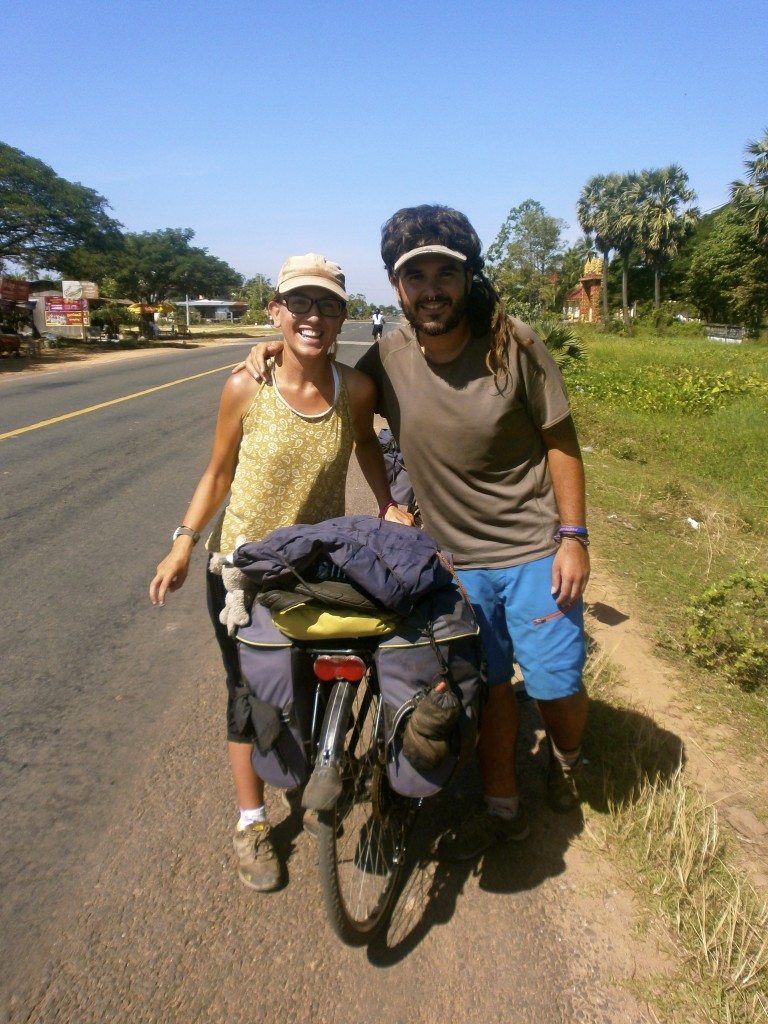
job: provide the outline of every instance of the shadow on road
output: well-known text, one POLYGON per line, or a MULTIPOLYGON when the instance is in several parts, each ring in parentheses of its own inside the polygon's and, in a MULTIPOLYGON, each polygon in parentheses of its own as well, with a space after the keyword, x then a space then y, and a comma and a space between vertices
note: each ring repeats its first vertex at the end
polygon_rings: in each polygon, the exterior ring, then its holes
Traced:
MULTIPOLYGON (((565 870, 565 854, 572 840, 583 832, 583 813, 557 814, 546 805, 547 744, 535 706, 523 693, 520 705, 521 719, 518 770, 522 798, 530 815, 531 835, 525 842, 498 845, 474 861, 456 863, 436 861, 430 852, 435 840, 448 828, 458 826, 482 793, 478 768, 473 764, 450 788, 424 804, 412 836, 407 874, 386 932, 369 945, 368 956, 372 965, 387 967, 408 957, 435 926, 450 922, 469 879, 477 879, 481 890, 502 895, 532 890, 565 870)), ((671 777, 681 763, 682 744, 679 738, 656 725, 649 717, 593 698, 584 750, 589 762, 582 785, 584 805, 599 813, 606 813, 610 802, 620 803, 630 798, 644 781, 671 777)))

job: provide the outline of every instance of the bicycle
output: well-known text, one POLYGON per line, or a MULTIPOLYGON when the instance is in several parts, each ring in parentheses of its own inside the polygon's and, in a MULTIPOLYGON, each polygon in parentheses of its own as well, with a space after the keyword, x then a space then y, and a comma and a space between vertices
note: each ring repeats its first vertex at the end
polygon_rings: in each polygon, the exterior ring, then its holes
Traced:
MULTIPOLYGON (((350 946, 369 943, 385 925, 395 902, 406 859, 407 843, 421 800, 400 796, 390 786, 387 771, 383 708, 373 656, 374 644, 364 645, 358 641, 355 647, 314 646, 308 650, 317 682, 311 735, 317 735, 317 743, 310 740, 308 752, 311 768, 319 773, 313 777, 334 778, 337 792, 330 808, 318 810, 318 845, 320 882, 329 922, 339 938, 350 946), (321 708, 324 716, 318 732, 317 722, 321 708)), ((306 789, 311 799, 312 777, 306 789)))
POLYGON ((384 928, 395 902, 406 861, 408 839, 422 800, 440 791, 473 754, 484 691, 484 670, 477 625, 466 597, 454 584, 452 568, 430 537, 419 531, 360 515, 276 530, 261 542, 239 547, 235 563, 258 588, 248 624, 238 629, 243 695, 255 729, 254 768, 268 785, 302 792, 302 806, 318 813, 319 874, 329 922, 340 939, 351 946, 368 943, 384 928))

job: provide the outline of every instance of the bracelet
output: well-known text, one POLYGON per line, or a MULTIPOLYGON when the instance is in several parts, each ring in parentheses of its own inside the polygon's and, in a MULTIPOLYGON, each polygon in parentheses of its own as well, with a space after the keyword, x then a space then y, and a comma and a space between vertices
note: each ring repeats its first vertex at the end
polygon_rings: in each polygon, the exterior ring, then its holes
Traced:
POLYGON ((567 532, 558 531, 554 538, 555 543, 559 545, 563 539, 571 539, 577 541, 582 547, 587 548, 591 545, 585 529, 583 533, 567 532))
POLYGON ((383 520, 389 508, 393 507, 397 507, 397 503, 393 500, 391 500, 380 508, 378 514, 378 518, 383 520))
POLYGON ((561 526, 557 532, 561 535, 575 535, 588 537, 588 531, 586 527, 574 526, 561 526))

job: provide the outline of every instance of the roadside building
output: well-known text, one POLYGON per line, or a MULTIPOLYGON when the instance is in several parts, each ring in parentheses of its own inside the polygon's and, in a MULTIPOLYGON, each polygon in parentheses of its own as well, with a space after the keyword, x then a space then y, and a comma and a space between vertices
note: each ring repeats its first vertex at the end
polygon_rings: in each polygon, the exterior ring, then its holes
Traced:
POLYGON ((249 307, 247 302, 201 299, 191 299, 176 302, 176 306, 183 312, 188 308, 190 312, 195 311, 199 314, 202 320, 218 322, 239 320, 247 311, 249 307))

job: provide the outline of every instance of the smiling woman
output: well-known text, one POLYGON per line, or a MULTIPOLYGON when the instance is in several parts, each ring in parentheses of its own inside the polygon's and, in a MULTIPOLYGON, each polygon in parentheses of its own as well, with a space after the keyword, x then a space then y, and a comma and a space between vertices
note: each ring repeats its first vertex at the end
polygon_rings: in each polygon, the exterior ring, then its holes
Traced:
POLYGON ((258 382, 247 374, 230 375, 223 390, 211 458, 180 525, 173 534, 173 544, 149 586, 152 603, 162 605, 167 593, 179 589, 187 578, 192 551, 205 527, 230 492, 229 502, 209 538, 208 604, 227 676, 228 701, 227 716, 229 759, 241 813, 233 839, 240 881, 256 891, 274 890, 281 884, 282 872, 271 838, 264 803, 264 783, 254 770, 251 756, 255 731, 242 690, 234 632, 247 620, 239 571, 222 567, 220 559, 245 541, 258 541, 274 529, 299 523, 313 523, 343 515, 347 472, 352 449, 385 519, 411 525, 412 519, 392 502, 382 451, 373 427, 375 388, 371 380, 358 371, 334 362, 333 351, 346 314, 345 276, 338 265, 317 254, 290 257, 282 266, 269 312, 285 339, 270 382, 258 382))

